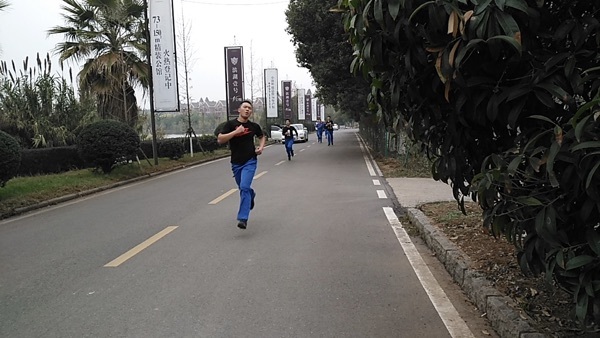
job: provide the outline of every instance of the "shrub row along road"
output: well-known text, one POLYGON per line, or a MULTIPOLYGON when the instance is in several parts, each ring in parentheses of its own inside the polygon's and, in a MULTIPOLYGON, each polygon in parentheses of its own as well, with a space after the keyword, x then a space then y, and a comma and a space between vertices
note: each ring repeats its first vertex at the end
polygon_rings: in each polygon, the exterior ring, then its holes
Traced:
POLYGON ((436 337, 465 336, 464 321, 468 322, 475 336, 481 335, 477 315, 468 312, 469 305, 454 291, 447 292, 455 307, 444 306, 444 294, 424 291, 439 284, 425 276, 430 286, 422 286, 390 224, 391 200, 376 173, 354 130, 337 131, 335 147, 310 142, 295 145, 296 156, 288 162, 282 145, 271 145, 260 158, 254 186, 258 196, 247 230, 237 229, 235 218, 238 196, 227 159, 211 162, 0 222, 0 337, 7 337, 308 337, 436 337), (454 307, 460 312, 463 319, 454 315, 454 307))

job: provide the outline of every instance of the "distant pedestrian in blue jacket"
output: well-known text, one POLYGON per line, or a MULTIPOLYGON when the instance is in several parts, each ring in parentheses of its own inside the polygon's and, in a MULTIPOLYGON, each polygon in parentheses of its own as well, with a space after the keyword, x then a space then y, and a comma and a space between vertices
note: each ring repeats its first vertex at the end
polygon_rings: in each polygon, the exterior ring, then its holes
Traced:
POLYGON ((325 123, 322 121, 320 117, 318 117, 316 125, 318 141, 318 143, 322 143, 322 135, 325 127, 325 123))

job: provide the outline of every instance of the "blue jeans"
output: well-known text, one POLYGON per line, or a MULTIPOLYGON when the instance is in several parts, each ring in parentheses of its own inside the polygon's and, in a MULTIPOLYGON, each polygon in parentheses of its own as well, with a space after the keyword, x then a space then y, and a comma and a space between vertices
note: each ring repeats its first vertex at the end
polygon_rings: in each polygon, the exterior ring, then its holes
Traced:
POLYGON ((289 139, 285 139, 285 144, 286 152, 288 156, 288 157, 293 156, 293 146, 294 142, 293 138, 289 139))
POLYGON ((322 143, 322 137, 323 131, 322 129, 318 129, 317 132, 318 142, 321 143, 322 143))
POLYGON ((234 176, 236 182, 240 191, 240 202, 237 219, 243 221, 247 221, 249 217, 250 211, 251 201, 254 197, 255 193, 251 186, 256 171, 257 163, 257 159, 253 158, 242 164, 232 164, 232 169, 234 176))
POLYGON ((328 143, 328 145, 333 145, 333 131, 329 130, 326 130, 326 134, 328 143))

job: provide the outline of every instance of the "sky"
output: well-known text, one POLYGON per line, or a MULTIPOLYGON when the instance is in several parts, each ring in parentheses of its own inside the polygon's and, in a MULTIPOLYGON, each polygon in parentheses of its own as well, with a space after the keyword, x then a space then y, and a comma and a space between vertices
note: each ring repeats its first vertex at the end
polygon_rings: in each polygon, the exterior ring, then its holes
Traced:
MULTIPOLYGON (((244 46, 246 96, 250 98, 250 65, 253 64, 254 83, 254 96, 261 96, 257 89, 262 87, 262 73, 264 68, 278 68, 279 80, 293 80, 298 88, 311 89, 314 93, 314 87, 309 72, 297 65, 294 46, 285 30, 287 26, 285 15, 289 0, 173 0, 175 17, 176 33, 181 31, 182 21, 190 28, 190 44, 193 52, 189 79, 191 101, 208 97, 212 100, 225 99, 225 77, 224 46, 244 46)), ((17 68, 28 55, 32 62, 38 52, 42 58, 50 51, 53 62, 53 69, 60 74, 57 58, 52 52, 57 43, 63 41, 63 37, 56 35, 48 36, 47 31, 54 26, 65 24, 61 15, 63 0, 8 0, 10 6, 0 13, 0 59, 9 62, 14 59, 17 68)), ((80 65, 71 63, 64 68, 72 67, 75 74, 79 71, 80 65)), ((141 90, 138 99, 146 107, 147 97, 141 99, 141 90)), ((180 93, 184 92, 180 87, 180 93)))

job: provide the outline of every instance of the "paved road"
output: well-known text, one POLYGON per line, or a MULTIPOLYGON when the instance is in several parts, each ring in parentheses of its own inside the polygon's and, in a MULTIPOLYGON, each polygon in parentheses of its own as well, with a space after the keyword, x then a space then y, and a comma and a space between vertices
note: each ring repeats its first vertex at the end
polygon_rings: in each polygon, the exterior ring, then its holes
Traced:
POLYGON ((400 237, 403 230, 395 223, 391 201, 374 166, 354 130, 339 130, 333 147, 311 141, 295 145, 296 156, 288 162, 282 145, 273 145, 261 156, 254 186, 259 196, 246 231, 237 229, 235 217, 238 197, 227 160, 216 161, 101 193, 58 206, 0 222, 0 337, 437 337, 481 336, 480 323, 473 313, 454 314, 468 307, 455 289, 448 294, 453 306, 426 269, 435 260, 410 251, 410 239, 400 237))

